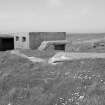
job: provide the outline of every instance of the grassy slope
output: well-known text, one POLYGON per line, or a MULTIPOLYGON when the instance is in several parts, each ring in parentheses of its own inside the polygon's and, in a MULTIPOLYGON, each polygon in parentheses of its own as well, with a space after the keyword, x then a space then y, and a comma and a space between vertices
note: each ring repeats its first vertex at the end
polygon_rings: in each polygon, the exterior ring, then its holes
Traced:
POLYGON ((72 41, 75 41, 79 39, 82 40, 87 40, 96 39, 105 38, 105 33, 96 33, 98 34, 95 33, 90 34, 92 33, 89 34, 85 33, 80 34, 82 33, 78 34, 80 33, 75 33, 73 34, 72 32, 70 36, 72 41))
POLYGON ((54 50, 52 51, 44 51, 32 50, 20 50, 20 52, 26 54, 28 56, 33 56, 43 58, 48 58, 53 56, 56 52, 54 50))
POLYGON ((98 59, 90 60, 92 59, 85 60, 81 60, 66 62, 63 63, 65 64, 60 64, 55 66, 38 64, 34 64, 31 62, 25 59, 18 57, 14 55, 10 55, 9 53, 0 53, 0 105, 7 105, 10 101, 11 105, 105 105, 105 98, 104 100, 105 94, 104 96, 105 88, 105 59, 98 59))

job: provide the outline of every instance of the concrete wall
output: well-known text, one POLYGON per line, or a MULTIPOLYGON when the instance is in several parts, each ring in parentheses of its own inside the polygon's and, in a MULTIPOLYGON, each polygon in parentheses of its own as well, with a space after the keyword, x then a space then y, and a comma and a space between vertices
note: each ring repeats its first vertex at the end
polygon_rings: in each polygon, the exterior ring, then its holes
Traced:
POLYGON ((15 49, 21 48, 24 49, 29 49, 29 34, 28 33, 20 32, 18 33, 14 33, 14 43, 15 49), (23 42, 23 37, 27 38, 25 39, 27 40, 23 42), (19 40, 17 41, 16 42, 16 37, 19 37, 19 40))
POLYGON ((38 32, 30 32, 29 35, 29 48, 32 49, 37 49, 40 45, 43 40, 41 36, 40 38, 40 34, 42 33, 38 32))
POLYGON ((66 38, 66 33, 64 32, 30 32, 29 35, 29 45, 30 49, 36 49, 40 46, 41 42, 45 41, 56 40, 65 40, 66 38))
POLYGON ((46 41, 55 40, 65 40, 66 38, 66 33, 64 32, 43 32, 45 33, 41 33, 41 37, 46 41))

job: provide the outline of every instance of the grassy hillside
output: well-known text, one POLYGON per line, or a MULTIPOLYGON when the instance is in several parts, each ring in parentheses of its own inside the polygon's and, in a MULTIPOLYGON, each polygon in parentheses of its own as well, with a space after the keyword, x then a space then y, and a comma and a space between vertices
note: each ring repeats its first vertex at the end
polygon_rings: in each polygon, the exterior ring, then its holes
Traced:
POLYGON ((11 55, 8 51, 4 53, 0 53, 0 105, 105 105, 105 59, 87 59, 83 60, 67 61, 62 64, 59 64, 55 66, 49 65, 45 65, 38 63, 35 64, 31 62, 26 59, 24 59, 15 55, 11 55))
POLYGON ((73 41, 75 41, 79 39, 82 40, 87 40, 96 39, 105 38, 105 33, 71 33, 70 35, 70 39, 73 41))

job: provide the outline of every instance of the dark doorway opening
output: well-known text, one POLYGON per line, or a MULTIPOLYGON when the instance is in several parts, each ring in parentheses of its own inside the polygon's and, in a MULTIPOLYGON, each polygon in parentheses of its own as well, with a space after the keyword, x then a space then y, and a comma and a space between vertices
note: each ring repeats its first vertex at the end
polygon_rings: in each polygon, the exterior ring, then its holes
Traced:
POLYGON ((60 50, 65 51, 65 44, 55 44, 54 47, 55 50, 60 50))
POLYGON ((13 50, 14 48, 14 38, 12 37, 7 38, 5 37, 1 37, 0 40, 0 51, 2 51, 13 50))

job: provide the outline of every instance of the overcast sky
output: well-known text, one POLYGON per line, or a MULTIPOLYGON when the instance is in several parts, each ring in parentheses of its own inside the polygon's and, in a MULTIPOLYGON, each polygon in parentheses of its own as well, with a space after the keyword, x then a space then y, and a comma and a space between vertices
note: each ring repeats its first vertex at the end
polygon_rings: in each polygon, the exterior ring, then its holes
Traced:
POLYGON ((105 0, 0 0, 0 31, 9 31, 7 32, 14 31, 57 31, 76 32, 105 32, 105 0))

